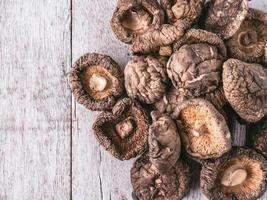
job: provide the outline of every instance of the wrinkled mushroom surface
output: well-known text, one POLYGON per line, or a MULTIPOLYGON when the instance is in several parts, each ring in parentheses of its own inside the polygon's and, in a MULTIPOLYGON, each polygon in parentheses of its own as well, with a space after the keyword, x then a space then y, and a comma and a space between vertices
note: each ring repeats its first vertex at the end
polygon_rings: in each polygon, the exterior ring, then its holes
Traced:
POLYGON ((223 39, 227 39, 234 35, 240 26, 242 22, 245 18, 248 12, 248 4, 247 0, 212 0, 207 4, 208 10, 208 12, 206 18, 205 16, 204 25, 204 29, 215 33, 223 39))
POLYGON ((190 27, 189 23, 183 20, 178 20, 175 24, 171 25, 172 24, 164 24, 158 29, 147 32, 135 38, 131 47, 131 50, 135 53, 141 53, 145 54, 153 52, 158 52, 160 49, 160 47, 167 46, 171 44, 175 41, 180 39, 184 34, 186 30, 190 27))
POLYGON ((172 54, 167 64, 167 72, 169 77, 172 81, 173 85, 179 90, 183 90, 187 95, 196 96, 196 97, 206 93, 212 92, 218 87, 221 82, 221 77, 223 60, 223 56, 219 53, 217 48, 211 45, 202 43, 192 44, 182 46, 179 50, 172 54))
POLYGON ((188 30, 181 39, 175 41, 175 42, 173 45, 173 49, 174 51, 178 51, 183 45, 197 44, 201 44, 202 43, 207 44, 211 46, 215 46, 217 49, 219 54, 226 58, 227 54, 226 48, 222 39, 215 34, 211 32, 205 31, 207 30, 197 29, 192 28, 188 30))
MULTIPOLYGON (((171 89, 167 91, 161 99, 154 104, 154 106, 159 112, 164 113, 171 115, 175 110, 175 108, 181 104, 183 102, 187 100, 195 98, 194 96, 187 96, 186 97, 185 92, 181 92, 175 88, 171 88, 171 89)), ((220 87, 213 91, 209 93, 199 96, 199 98, 202 98, 212 103, 218 111, 221 111, 226 104, 228 103, 225 97, 222 86, 220 86, 220 87)))
POLYGON ((239 148, 233 148, 231 151, 213 162, 204 162, 201 172, 200 183, 201 181, 201 190, 209 199, 214 200, 236 199, 241 200, 253 200, 257 199, 264 194, 266 189, 267 179, 267 175, 266 170, 267 162, 264 157, 253 150, 249 149, 239 148))
POLYGON ((105 110, 109 109, 116 103, 116 99, 121 96, 124 90, 124 81, 123 74, 120 68, 116 62, 112 58, 108 56, 94 53, 88 53, 78 59, 73 65, 70 71, 69 77, 69 81, 72 92, 76 100, 90 110, 105 110))
POLYGON ((116 10, 114 11, 113 16, 111 20, 111 26, 113 31, 116 35, 119 40, 125 43, 131 44, 135 37, 144 33, 151 30, 158 29, 164 21, 164 13, 159 4, 156 0, 119 0, 117 6, 116 10))
POLYGON ((185 20, 191 23, 196 22, 200 15, 205 1, 203 0, 160 0, 160 2, 162 6, 165 11, 168 18, 168 22, 170 23, 174 23, 178 20, 185 20))
POLYGON ((104 112, 100 114, 93 125, 93 130, 99 143, 111 154, 118 159, 123 160, 127 160, 138 155, 146 149, 147 145, 148 134, 149 128, 150 118, 146 110, 140 106, 137 102, 133 101, 128 98, 125 98, 117 102, 117 104, 113 107, 112 112, 104 112))
POLYGON ((242 23, 238 30, 226 43, 227 48, 229 56, 246 62, 251 62, 260 63, 264 61, 265 47, 267 40, 267 14, 261 11, 253 9, 250 9, 248 14, 246 18, 242 23))
POLYGON ((161 98, 165 92, 168 84, 168 79, 166 69, 162 62, 159 61, 159 59, 151 56, 146 57, 136 57, 132 59, 134 60, 129 61, 125 68, 124 72, 125 78, 125 87, 129 97, 137 99, 145 103, 149 104, 153 103, 161 98))
POLYGON ((167 171, 175 165, 180 156, 181 148, 181 143, 180 139, 175 122, 166 114, 162 114, 157 111, 151 111, 151 115, 153 122, 150 126, 149 129, 148 146, 149 144, 149 157, 150 161, 156 168, 159 173, 163 173, 167 171))
POLYGON ((224 63, 223 68, 223 86, 226 98, 237 113, 240 117, 249 122, 257 122, 267 114, 267 70, 258 64, 250 64, 234 59, 229 59, 224 63))
POLYGON ((212 158, 217 158, 225 153, 230 150, 231 146, 231 135, 224 117, 215 108, 211 103, 203 99, 192 99, 184 102, 176 108, 172 116, 176 121, 178 128, 178 130, 181 136, 184 148, 191 156, 203 159, 212 158))
POLYGON ((163 174, 158 174, 155 166, 150 163, 147 155, 144 155, 137 160, 134 164, 131 170, 131 180, 133 187, 135 195, 141 200, 152 200, 150 199, 157 200, 180 200, 188 193, 190 189, 191 177, 190 170, 188 164, 182 161, 178 161, 169 171, 163 174))
POLYGON ((255 134, 254 138, 253 147, 258 151, 264 155, 266 158, 267 156, 267 118, 264 118, 262 121, 256 124, 256 130, 257 131, 253 130, 255 134))

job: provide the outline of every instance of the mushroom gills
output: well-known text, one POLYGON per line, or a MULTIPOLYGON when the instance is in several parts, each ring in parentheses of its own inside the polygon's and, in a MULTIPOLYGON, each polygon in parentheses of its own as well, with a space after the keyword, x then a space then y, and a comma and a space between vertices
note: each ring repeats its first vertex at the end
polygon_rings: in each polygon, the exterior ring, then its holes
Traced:
POLYGON ((125 19, 122 22, 123 26, 129 30, 130 31, 138 33, 143 33, 148 29, 150 24, 151 24, 152 18, 148 12, 144 10, 140 9, 141 10, 134 9, 136 10, 131 9, 133 10, 129 10, 125 15, 125 19))

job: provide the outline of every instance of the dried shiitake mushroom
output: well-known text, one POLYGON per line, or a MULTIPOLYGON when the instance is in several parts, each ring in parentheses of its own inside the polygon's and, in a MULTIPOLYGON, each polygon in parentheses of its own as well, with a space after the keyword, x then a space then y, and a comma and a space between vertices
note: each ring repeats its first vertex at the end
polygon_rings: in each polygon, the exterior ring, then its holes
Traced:
POLYGON ((264 61, 265 47, 267 40, 267 14, 261 11, 253 9, 250 9, 248 14, 246 18, 242 23, 238 30, 226 43, 227 48, 229 56, 246 62, 251 62, 260 63, 264 61))
POLYGON ((173 45, 173 49, 174 51, 178 51, 183 45, 197 44, 201 44, 201 43, 210 45, 216 47, 219 54, 222 55, 226 60, 227 54, 226 48, 222 39, 221 39, 215 34, 211 32, 206 31, 206 30, 190 28, 183 36, 183 37, 178 40, 177 39, 173 45))
POLYGON ((207 4, 208 10, 208 12, 206 18, 205 16, 204 25, 204 29, 215 33, 223 39, 228 39, 235 34, 243 20, 244 20, 248 12, 248 4, 247 0, 212 0, 207 4))
POLYGON ((266 169, 267 163, 266 159, 264 157, 253 150, 249 149, 239 148, 233 148, 231 151, 220 158, 212 162, 204 162, 202 167, 200 181, 201 179, 201 189, 204 194, 211 200, 223 200, 227 199, 246 200, 255 200, 262 196, 266 190, 267 178, 267 173, 266 169))
POLYGON ((150 56, 145 57, 136 57, 132 59, 134 60, 129 61, 125 68, 124 72, 125 78, 125 87, 129 97, 137 99, 145 103, 150 104, 155 102, 161 98, 165 92, 168 82, 168 78, 165 66, 158 60, 160 59, 150 56))
POLYGON ((160 2, 162 6, 165 11, 168 18, 168 22, 170 23, 174 23, 178 20, 185 20, 192 23, 197 21, 201 13, 205 0, 160 0, 160 2))
POLYGON ((226 98, 233 108, 237 113, 240 117, 249 122, 257 122, 267 114, 267 70, 258 64, 250 64, 234 59, 229 59, 224 63, 223 68, 223 86, 226 98))
POLYGON ((123 160, 127 160, 140 154, 146 149, 147 145, 148 134, 150 121, 150 118, 146 110, 143 108, 136 102, 128 98, 124 98, 116 103, 111 112, 104 112, 100 114, 93 125, 93 130, 99 143, 111 154, 118 159, 123 160))
POLYGON ((231 146, 231 135, 226 122, 224 118, 215 108, 212 104, 207 101, 203 99, 192 99, 184 102, 176 108, 172 116, 176 121, 178 128, 178 130, 181 136, 184 148, 186 149, 187 153, 194 157, 203 159, 212 158, 218 158, 226 152, 230 150, 231 146))
POLYGON ((88 53, 81 57, 75 62, 70 71, 69 80, 72 92, 76 100, 90 110, 105 110, 109 109, 116 103, 116 99, 121 96, 124 90, 124 81, 123 74, 120 68, 116 62, 112 58, 108 56, 94 53, 88 53))
POLYGON ((171 25, 172 24, 164 24, 158 29, 147 32, 142 35, 139 36, 134 39, 131 49, 134 53, 141 53, 145 54, 153 52, 157 52, 161 49, 159 48, 162 47, 167 46, 171 44, 175 41, 180 39, 184 34, 186 30, 190 27, 189 23, 183 20, 178 20, 175 24, 171 25))
POLYGON ((255 134, 254 139, 253 145, 255 149, 261 153, 266 157, 267 157, 267 117, 260 122, 256 124, 257 129, 255 134))
POLYGON ((190 169, 187 163, 183 161, 179 161, 167 172, 163 174, 159 174, 156 169, 154 165, 150 163, 147 155, 144 155, 138 159, 134 164, 131 170, 131 180, 133 187, 135 195, 141 200, 180 200, 189 192, 190 188, 191 178, 190 169))
POLYGON ((175 44, 176 52, 172 54, 167 64, 167 73, 173 84, 178 90, 182 90, 188 95, 197 97, 197 96, 214 91, 219 85, 221 82, 222 65, 224 60, 225 51, 225 47, 222 41, 219 37, 212 33, 203 30, 191 29, 186 34, 180 41, 175 44), (184 45, 182 44, 187 43, 184 45))
POLYGON ((119 40, 125 43, 131 44, 135 37, 144 33, 151 30, 157 29, 161 26, 164 21, 164 12, 161 8, 157 0, 119 0, 117 6, 116 10, 114 11, 113 16, 111 20, 111 26, 113 31, 116 35, 119 40))
MULTIPOLYGON (((155 103, 154 106, 159 112, 164 113, 171 115, 175 110, 176 107, 180 105, 183 101, 195 98, 194 96, 185 96, 185 92, 181 92, 175 88, 171 88, 171 89, 167 91, 164 95, 162 99, 155 103)), ((220 87, 213 91, 209 93, 199 96, 199 98, 202 98, 212 103, 218 111, 221 111, 226 104, 228 103, 225 97, 223 90, 223 89, 220 85, 220 87)))
POLYGON ((148 143, 149 149, 149 158, 151 163, 155 166, 159 173, 163 173, 167 171, 175 165, 180 156, 181 148, 181 143, 180 139, 175 122, 167 115, 161 113, 157 111, 151 111, 151 115, 153 122, 150 126, 149 129, 148 143))

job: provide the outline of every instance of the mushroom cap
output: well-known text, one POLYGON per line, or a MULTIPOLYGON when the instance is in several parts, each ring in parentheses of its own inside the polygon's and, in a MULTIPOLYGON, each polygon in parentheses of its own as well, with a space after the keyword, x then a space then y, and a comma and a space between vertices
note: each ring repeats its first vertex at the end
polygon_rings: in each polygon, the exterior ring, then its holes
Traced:
POLYGON ((237 31, 226 43, 226 48, 227 46, 229 56, 246 62, 253 63, 259 63, 264 62, 265 47, 267 42, 267 14, 261 11, 254 9, 250 8, 247 16, 237 31))
MULTIPOLYGON (((175 110, 175 108, 185 101, 191 99, 195 98, 194 96, 186 95, 186 93, 185 92, 181 92, 175 88, 173 87, 168 90, 161 99, 154 104, 155 109, 162 113, 167 113, 165 114, 171 115, 175 110)), ((218 111, 222 111, 224 106, 228 103, 225 97, 222 86, 221 86, 209 93, 207 93, 198 97, 198 98, 202 98, 212 103, 218 111)))
POLYGON ((230 104, 240 117, 249 122, 256 122, 263 118, 267 113, 267 70, 258 64, 249 64, 236 59, 228 59, 223 65, 223 88, 227 99, 230 104))
POLYGON ((174 45, 173 46, 174 51, 178 51, 183 45, 188 44, 186 45, 193 44, 197 44, 204 43, 209 45, 214 46, 218 49, 218 53, 224 57, 225 58, 227 57, 227 53, 226 48, 222 39, 215 34, 211 32, 205 31, 207 30, 197 29, 191 28, 185 33, 181 39, 175 41, 174 45))
POLYGON ((216 160, 203 162, 203 166, 201 171, 200 180, 201 190, 209 199, 214 200, 234 199, 245 200, 255 200, 259 198, 263 195, 266 190, 267 178, 267 173, 266 169, 267 163, 266 159, 261 155, 251 149, 239 148, 234 147, 230 152, 224 155, 220 158, 216 160))
POLYGON ((69 81, 72 93, 77 102, 85 106, 87 109, 96 111, 107 110, 111 108, 116 102, 116 99, 121 96, 124 91, 124 79, 123 74, 120 68, 116 62, 112 58, 108 56, 95 53, 88 53, 79 58, 73 65, 70 71, 69 76, 69 81))
POLYGON ((186 162, 180 160, 167 172, 163 174, 158 174, 154 166, 150 163, 147 155, 146 154, 137 159, 137 160, 134 164, 131 170, 131 180, 133 187, 135 195, 140 199, 145 200, 149 200, 153 199, 158 200, 162 199, 169 200, 180 200, 190 191, 191 177, 190 168, 186 162))
POLYGON ((165 11, 168 18, 168 22, 172 24, 176 22, 178 20, 185 20, 191 23, 193 23, 197 21, 200 15, 205 2, 205 0, 160 0, 160 2, 162 6, 165 11))
POLYGON ((172 81, 174 87, 181 91, 185 92, 188 95, 197 97, 206 93, 212 92, 220 85, 221 81, 222 66, 224 58, 218 51, 216 47, 212 45, 201 43, 192 44, 184 45, 171 56, 167 64, 167 72, 169 77, 172 81))
POLYGON ((253 147, 267 158, 267 117, 266 117, 258 123, 256 125, 256 131, 254 130, 256 132, 253 139, 254 139, 253 143, 253 147))
POLYGON ((149 158, 151 163, 155 166, 159 173, 163 173, 167 171, 175 165, 180 156, 181 150, 181 143, 180 139, 175 122, 167 115, 161 113, 157 111, 151 111, 151 115, 153 122, 149 128, 148 147, 149 145, 149 158))
POLYGON ((180 39, 184 34, 186 30, 190 27, 189 23, 183 20, 178 20, 175 24, 171 25, 172 24, 164 24, 158 29, 153 30, 145 33, 136 37, 133 42, 131 49, 134 53, 138 53, 147 54, 153 52, 158 52, 160 49, 160 47, 171 45, 174 42, 180 39))
POLYGON ((132 100, 128 98, 124 98, 116 103, 111 112, 104 112, 99 115, 93 125, 93 130, 97 139, 102 146, 112 155, 116 158, 122 160, 127 160, 136 156, 142 153, 147 147, 148 132, 149 130, 150 118, 146 110, 140 106, 137 102, 132 100))
POLYGON ((177 127, 181 137, 183 145, 187 153, 192 156, 202 159, 214 158, 218 158, 231 149, 231 145, 232 141, 230 132, 225 119, 223 115, 219 113, 213 105, 209 102, 203 99, 192 99, 184 102, 176 108, 174 113, 172 114, 172 118, 176 120, 177 127))
POLYGON ((151 30, 157 29, 161 26, 164 21, 164 13, 159 4, 156 0, 119 0, 116 9, 113 14, 111 21, 111 27, 113 31, 119 40, 125 43, 130 44, 132 43, 134 38, 139 35, 151 30))
POLYGON ((248 4, 247 0, 212 0, 207 4, 208 10, 208 12, 206 17, 204 21, 204 29, 215 33, 220 37, 223 39, 228 39, 236 33, 242 22, 245 18, 248 12, 248 4))
POLYGON ((168 83, 168 79, 166 69, 164 65, 157 58, 150 56, 145 57, 135 57, 133 60, 129 61, 125 68, 124 72, 125 78, 125 87, 129 97, 140 100, 142 102, 149 104, 153 103, 161 98, 165 92, 168 83))

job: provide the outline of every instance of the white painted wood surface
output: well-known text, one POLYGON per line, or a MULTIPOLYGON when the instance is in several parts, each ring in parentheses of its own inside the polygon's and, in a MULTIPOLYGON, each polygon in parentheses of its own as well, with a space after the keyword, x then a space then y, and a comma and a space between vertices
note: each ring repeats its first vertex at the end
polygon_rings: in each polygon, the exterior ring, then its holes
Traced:
MULTIPOLYGON (((35 200, 44 199, 69 200, 130 200, 132 190, 130 182, 129 172, 134 160, 122 162, 113 158, 99 146, 92 132, 91 126, 98 113, 88 111, 74 101, 71 96, 66 77, 70 64, 83 54, 87 52, 97 52, 111 55, 123 68, 130 57, 126 45, 117 40, 111 30, 109 22, 117 1, 97 0, 0 0, 0 120, 0 200, 35 200)), ((235 123, 234 128, 237 136, 235 144, 242 145, 245 132, 245 127, 235 123)), ((198 183, 196 183, 190 194, 184 199, 191 200, 198 200, 207 199, 198 191, 198 183)), ((250 4, 254 7, 267 11, 267 2, 263 0, 252 0, 250 4)), ((267 199, 267 194, 262 199, 267 199)))
POLYGON ((6 200, 21 199, 25 200, 44 199, 70 199, 70 130, 71 94, 68 87, 66 77, 66 69, 70 64, 70 16, 69 8, 70 2, 66 0, 11 0, 0 0, 0 7, 0 129, 0 200, 6 200))

